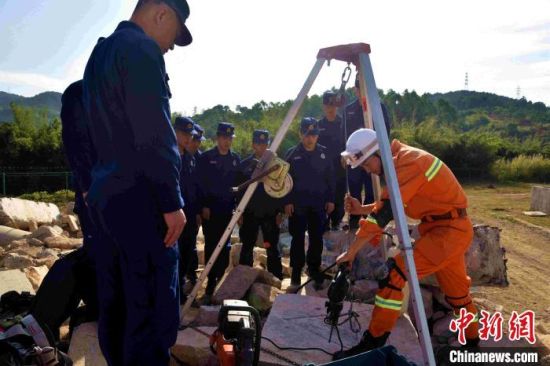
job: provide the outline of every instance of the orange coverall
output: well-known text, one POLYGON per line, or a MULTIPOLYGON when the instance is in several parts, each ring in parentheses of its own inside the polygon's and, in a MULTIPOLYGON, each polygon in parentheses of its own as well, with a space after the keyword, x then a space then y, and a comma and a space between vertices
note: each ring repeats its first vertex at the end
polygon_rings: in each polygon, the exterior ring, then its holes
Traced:
MULTIPOLYGON (((407 216, 414 219, 423 219, 419 227, 420 239, 416 241, 413 252, 417 272, 419 278, 434 274, 449 303, 454 309, 455 317, 459 314, 460 308, 465 307, 467 311, 475 315, 474 320, 466 330, 466 339, 478 339, 478 313, 469 292, 471 280, 467 275, 464 256, 473 238, 473 230, 471 220, 466 216, 460 218, 457 209, 465 209, 467 205, 467 198, 462 188, 452 172, 440 159, 424 151, 393 140, 391 149, 401 194, 407 216), (453 219, 432 220, 431 215, 443 215, 451 212, 453 219)), ((372 336, 379 337, 393 328, 398 318, 403 298, 402 290, 406 280, 394 269, 389 272, 389 286, 379 289, 375 298, 375 305, 369 329, 372 336)), ((376 215, 388 201, 379 201, 367 219, 361 220, 357 238, 376 236, 370 243, 377 246, 383 230, 376 221, 376 215)), ((407 273, 403 255, 399 253, 394 259, 402 273, 407 273)), ((386 188, 382 194, 382 199, 388 199, 389 195, 386 188)))

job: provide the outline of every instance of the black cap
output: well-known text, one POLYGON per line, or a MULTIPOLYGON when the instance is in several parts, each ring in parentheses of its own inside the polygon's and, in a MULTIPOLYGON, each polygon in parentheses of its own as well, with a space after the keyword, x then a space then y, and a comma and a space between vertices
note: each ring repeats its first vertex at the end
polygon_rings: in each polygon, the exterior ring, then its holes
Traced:
POLYGON ((255 130, 253 133, 253 143, 258 144, 268 144, 269 142, 269 131, 265 130, 255 130))
POLYGON ((193 139, 196 140, 203 141, 207 139, 203 136, 204 134, 204 129, 198 124, 196 122, 194 126, 195 132, 194 136, 193 134, 193 139))
POLYGON ((323 95, 323 103, 324 105, 328 105, 339 106, 339 99, 337 93, 336 93, 332 91, 326 91, 323 95))
POLYGON ((318 121, 315 118, 311 117, 306 117, 301 120, 300 131, 303 135, 319 135, 318 121))
POLYGON ((231 123, 225 122, 220 122, 218 125, 217 131, 217 135, 220 136, 235 137, 234 132, 234 127, 231 123))
POLYGON ((196 133, 195 128, 195 124, 193 120, 191 118, 187 117, 178 116, 175 120, 175 124, 174 128, 183 132, 191 134, 195 134, 196 133))
POLYGON ((177 14, 179 18, 181 26, 181 33, 179 37, 175 41, 176 46, 186 46, 192 43, 193 38, 190 32, 185 23, 190 14, 189 6, 186 0, 163 0, 166 4, 170 6, 177 14))

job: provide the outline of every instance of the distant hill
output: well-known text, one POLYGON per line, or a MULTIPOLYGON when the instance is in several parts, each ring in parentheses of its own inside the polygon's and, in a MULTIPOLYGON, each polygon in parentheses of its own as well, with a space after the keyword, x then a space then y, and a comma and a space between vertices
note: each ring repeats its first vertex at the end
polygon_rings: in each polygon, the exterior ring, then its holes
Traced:
POLYGON ((58 116, 61 108, 61 93, 55 92, 46 92, 38 94, 32 97, 25 97, 0 91, 0 122, 9 122, 14 121, 10 107, 10 103, 13 102, 23 106, 37 108, 45 108, 51 118, 58 116))

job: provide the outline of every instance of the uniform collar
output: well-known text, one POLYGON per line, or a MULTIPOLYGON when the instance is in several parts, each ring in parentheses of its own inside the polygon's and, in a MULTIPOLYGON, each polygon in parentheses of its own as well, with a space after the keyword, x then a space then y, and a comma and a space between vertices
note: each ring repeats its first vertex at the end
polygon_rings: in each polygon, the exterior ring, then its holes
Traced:
POLYGON ((318 148, 319 144, 317 143, 315 146, 314 150, 310 151, 307 151, 302 143, 300 142, 298 146, 298 149, 302 152, 307 153, 311 153, 315 152, 318 148))
POLYGON ((132 29, 141 33, 145 34, 144 30, 138 25, 135 23, 131 21, 124 21, 120 22, 115 31, 127 29, 132 29))

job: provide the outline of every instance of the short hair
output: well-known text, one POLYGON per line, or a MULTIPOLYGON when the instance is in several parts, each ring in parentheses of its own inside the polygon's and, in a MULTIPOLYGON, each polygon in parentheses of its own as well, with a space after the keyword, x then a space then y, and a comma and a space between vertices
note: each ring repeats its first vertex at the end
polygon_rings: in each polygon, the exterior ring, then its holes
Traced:
POLYGON ((146 5, 150 4, 151 3, 158 4, 163 3, 163 0, 138 0, 138 1, 134 10, 134 13, 146 5))

